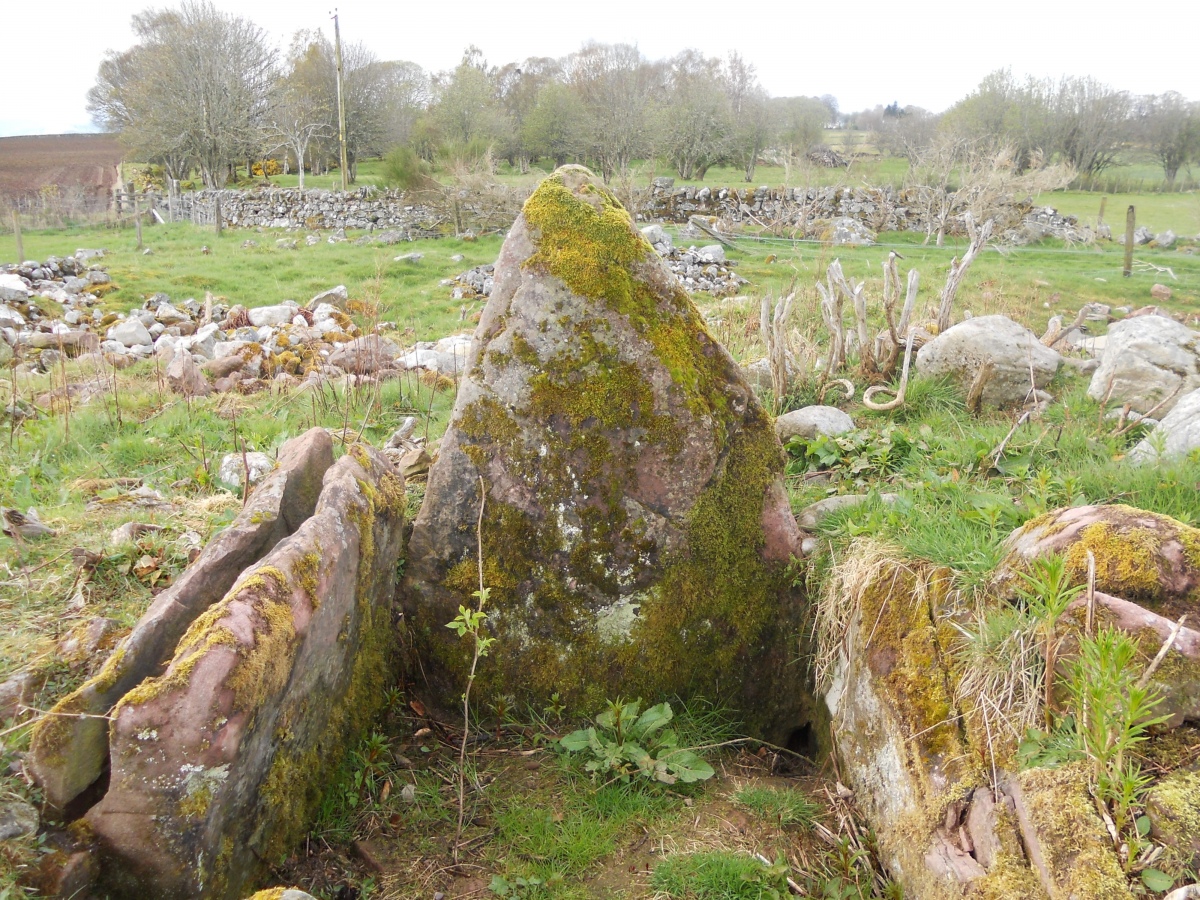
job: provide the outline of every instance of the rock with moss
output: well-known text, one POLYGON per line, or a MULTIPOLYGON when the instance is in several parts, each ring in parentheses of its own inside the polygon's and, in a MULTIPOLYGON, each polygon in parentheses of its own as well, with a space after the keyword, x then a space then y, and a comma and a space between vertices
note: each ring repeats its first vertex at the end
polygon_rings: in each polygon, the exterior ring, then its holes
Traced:
POLYGON ((408 619, 433 699, 452 705, 460 695, 470 653, 446 626, 479 587, 480 539, 484 585, 490 590, 488 629, 498 639, 476 682, 481 704, 501 695, 536 702, 557 694, 579 715, 594 712, 606 698, 705 695, 737 707, 757 733, 783 739, 809 715, 802 667, 796 664, 799 607, 788 566, 800 537, 782 485, 783 457, 773 426, 730 356, 709 334, 698 311, 611 192, 582 167, 569 165, 541 183, 512 227, 495 266, 495 287, 479 324, 463 381, 413 532, 406 595, 408 619), (484 503, 482 536, 475 526, 484 503))
MULTIPOLYGON (((1094 621, 1093 628, 1110 628, 1125 632, 1137 643, 1144 666, 1157 657, 1168 639, 1171 643, 1150 675, 1148 684, 1159 701, 1154 710, 1154 715, 1166 717, 1165 728, 1175 728, 1200 720, 1200 632, 1121 598, 1096 590, 1092 612, 1094 621)), ((1087 627, 1088 601, 1082 595, 1071 603, 1060 620, 1062 642, 1057 652, 1058 670, 1061 676, 1068 675, 1071 661, 1076 658, 1080 639, 1087 627)), ((1059 700, 1065 705, 1068 699, 1064 689, 1059 700)))
POLYGON ((902 560, 881 546, 862 543, 845 559, 826 586, 818 614, 822 636, 817 685, 830 712, 842 778, 855 792, 857 802, 877 836, 881 857, 906 894, 934 900, 961 896, 966 885, 987 875, 981 864, 937 831, 946 821, 948 807, 969 797, 978 780, 964 722, 956 705, 951 657, 946 634, 938 627, 947 614, 951 583, 949 570, 902 560))
POLYGON ((1096 589, 1139 604, 1153 612, 1174 619, 1193 610, 1200 599, 1200 530, 1166 516, 1118 504, 1064 508, 1039 516, 1012 533, 1005 543, 1006 554, 996 576, 1001 584, 1016 585, 1014 574, 1038 557, 1050 553, 1063 554, 1074 583, 1083 583, 1087 580, 1089 551, 1096 561, 1096 589))
POLYGON ((276 468, 251 496, 234 522, 212 541, 171 587, 159 594, 131 632, 116 648, 99 673, 63 699, 34 728, 27 765, 53 808, 62 809, 100 777, 108 758, 108 724, 104 717, 125 694, 147 678, 159 673, 194 620, 225 595, 243 569, 260 559, 313 514, 324 475, 332 464, 332 440, 323 429, 315 428, 283 444, 276 468))
POLYGON ((1156 841, 1173 849, 1179 856, 1185 867, 1194 869, 1200 862, 1200 770, 1193 768, 1175 772, 1162 779, 1149 792, 1146 799, 1146 811, 1151 821, 1151 837, 1156 841))
POLYGON ((84 817, 100 848, 103 884, 115 896, 239 898, 305 833, 340 763, 383 702, 393 665, 395 573, 402 546, 404 482, 382 455, 357 444, 327 472, 315 513, 261 561, 247 569, 226 596, 192 624, 163 675, 149 679, 124 696, 112 714, 110 745, 111 777, 107 793, 84 817))
POLYGON ((1133 894, 1104 823, 1097 812, 1089 789, 1087 764, 1080 762, 1056 768, 1036 768, 1022 772, 1006 785, 1006 793, 1012 799, 1023 845, 1033 871, 1050 897, 1074 900, 1132 900, 1133 894))

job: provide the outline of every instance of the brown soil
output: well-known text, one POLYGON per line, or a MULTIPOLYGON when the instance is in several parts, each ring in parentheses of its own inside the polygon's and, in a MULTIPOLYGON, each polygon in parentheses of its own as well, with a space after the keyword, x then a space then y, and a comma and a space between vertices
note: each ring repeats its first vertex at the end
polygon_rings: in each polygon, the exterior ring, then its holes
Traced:
POLYGON ((107 194, 118 181, 118 170, 124 151, 115 134, 67 134, 0 137, 0 195, 14 197, 35 194, 54 184, 61 191, 80 189, 88 193, 107 194))

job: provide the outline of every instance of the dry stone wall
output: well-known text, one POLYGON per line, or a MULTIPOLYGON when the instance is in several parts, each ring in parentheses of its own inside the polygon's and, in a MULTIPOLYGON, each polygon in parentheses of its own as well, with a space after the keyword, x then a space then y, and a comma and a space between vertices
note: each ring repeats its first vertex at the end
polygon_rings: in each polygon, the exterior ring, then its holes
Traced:
MULTIPOLYGON (((828 239, 838 220, 851 219, 873 232, 925 230, 926 222, 915 190, 886 187, 675 187, 671 178, 659 178, 636 198, 638 221, 686 224, 692 216, 712 217, 733 225, 780 228, 807 238, 828 239)), ((510 193, 492 199, 485 195, 463 197, 453 213, 414 202, 401 192, 363 188, 345 194, 326 190, 277 189, 256 191, 201 191, 182 195, 174 208, 174 218, 211 222, 219 200, 222 222, 226 226, 325 229, 344 228, 402 232, 406 238, 442 233, 457 218, 459 228, 493 227, 498 221, 511 222, 511 216, 500 215, 515 199, 510 193)), ((1093 237, 1072 217, 1025 202, 1014 202, 1000 215, 995 231, 1011 242, 1026 242, 1049 236, 1085 241, 1093 237)), ((952 217, 947 225, 950 233, 966 233, 962 217, 952 217)))

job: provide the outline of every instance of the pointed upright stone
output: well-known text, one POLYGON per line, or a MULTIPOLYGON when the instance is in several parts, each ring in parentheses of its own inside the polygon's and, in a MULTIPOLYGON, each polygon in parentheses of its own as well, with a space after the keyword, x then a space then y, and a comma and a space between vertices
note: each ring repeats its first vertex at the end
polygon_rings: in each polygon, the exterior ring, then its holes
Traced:
POLYGON ((807 720, 808 696, 798 658, 799 604, 787 569, 800 538, 782 484, 783 456, 771 421, 728 353, 710 336, 697 309, 610 191, 582 167, 568 165, 545 180, 528 201, 505 241, 495 268, 495 286, 478 328, 458 398, 413 531, 406 595, 407 617, 433 699, 453 705, 461 691, 471 652, 446 626, 480 586, 477 523, 483 498, 483 580, 490 593, 487 626, 498 641, 479 669, 480 702, 504 694, 535 703, 556 694, 581 714, 595 711, 607 697, 707 696, 737 707, 753 730, 782 740, 807 720))

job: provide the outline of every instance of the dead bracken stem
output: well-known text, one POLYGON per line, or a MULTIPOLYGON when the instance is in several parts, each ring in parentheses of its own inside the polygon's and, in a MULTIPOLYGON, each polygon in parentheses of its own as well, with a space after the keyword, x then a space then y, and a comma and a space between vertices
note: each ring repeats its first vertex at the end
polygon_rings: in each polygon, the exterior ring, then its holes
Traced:
MULTIPOLYGON (((466 751, 470 730, 470 694, 479 660, 486 651, 486 645, 481 643, 478 629, 482 622, 483 608, 486 602, 487 592, 484 583, 482 525, 486 502, 486 485, 482 476, 479 479, 480 499, 477 523, 477 541, 479 592, 479 617, 472 627, 469 622, 467 630, 471 633, 474 640, 474 648, 472 661, 463 695, 463 732, 460 746, 458 772, 458 816, 454 847, 454 862, 458 865, 465 814, 466 751)), ((467 618, 471 613, 467 611, 459 618, 467 618)))

